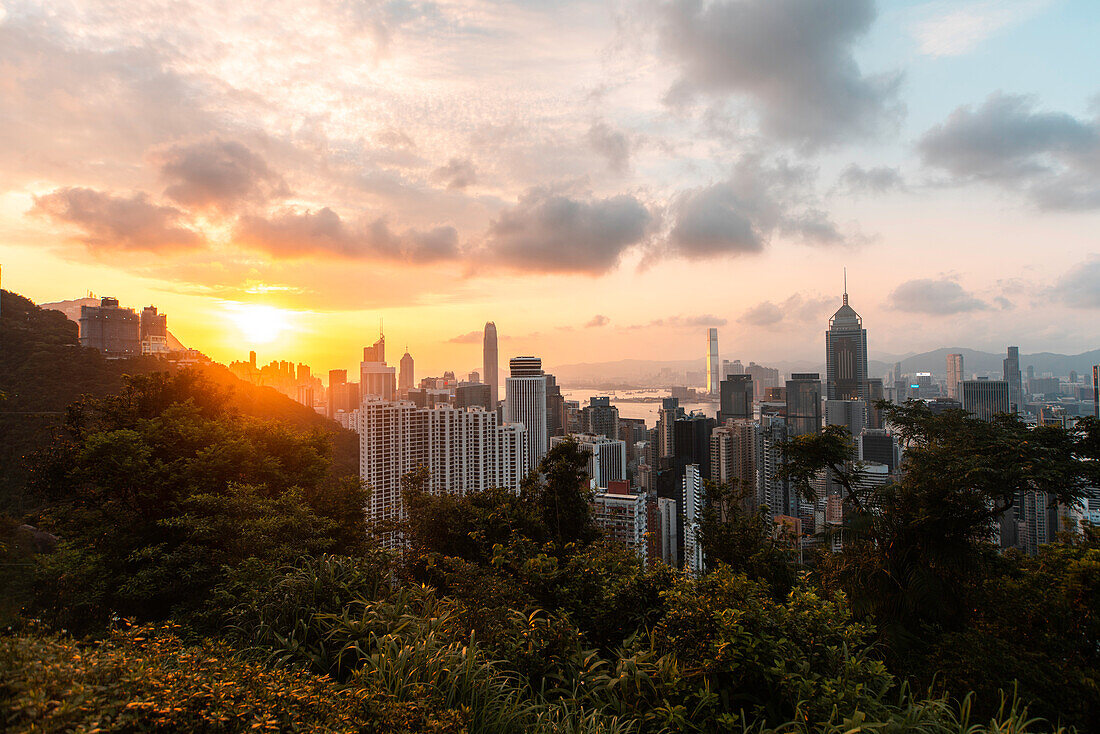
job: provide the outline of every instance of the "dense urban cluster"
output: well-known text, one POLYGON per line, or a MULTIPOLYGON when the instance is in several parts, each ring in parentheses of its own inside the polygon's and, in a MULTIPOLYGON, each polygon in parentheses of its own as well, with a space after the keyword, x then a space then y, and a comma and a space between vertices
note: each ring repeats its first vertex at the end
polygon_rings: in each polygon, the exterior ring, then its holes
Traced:
POLYGON ((515 357, 498 387, 495 326, 486 327, 484 379, 427 378, 413 388, 412 358, 406 353, 399 374, 386 364, 384 337, 366 350, 358 385, 344 379, 311 396, 299 387, 315 378, 285 362, 263 368, 180 363, 159 355, 114 358, 80 343, 75 321, 0 291, 0 428, 7 443, 22 435, 21 472, 0 472, 0 722, 12 731, 619 732, 998 732, 1094 731, 1100 710, 1100 535, 1089 524, 1100 473, 1100 422, 1061 401, 1058 421, 1036 392, 980 412, 988 395, 1011 396, 1013 354, 1006 362, 1007 379, 959 379, 954 404, 934 380, 904 379, 905 394, 878 393, 866 373, 865 331, 846 301, 829 325, 826 375, 795 372, 782 388, 719 359, 716 333, 708 334, 707 385, 717 416, 684 410, 673 396, 661 399, 656 426, 621 416, 610 394, 574 404, 536 357, 515 357))

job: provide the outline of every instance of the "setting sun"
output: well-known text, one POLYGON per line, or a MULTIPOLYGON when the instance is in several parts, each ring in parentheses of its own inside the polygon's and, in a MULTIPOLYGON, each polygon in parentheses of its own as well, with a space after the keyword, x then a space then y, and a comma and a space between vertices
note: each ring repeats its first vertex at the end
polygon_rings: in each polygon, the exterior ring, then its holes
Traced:
POLYGON ((242 336, 249 345, 270 343, 279 337, 290 325, 289 312, 271 306, 233 303, 225 305, 229 319, 236 325, 242 336))

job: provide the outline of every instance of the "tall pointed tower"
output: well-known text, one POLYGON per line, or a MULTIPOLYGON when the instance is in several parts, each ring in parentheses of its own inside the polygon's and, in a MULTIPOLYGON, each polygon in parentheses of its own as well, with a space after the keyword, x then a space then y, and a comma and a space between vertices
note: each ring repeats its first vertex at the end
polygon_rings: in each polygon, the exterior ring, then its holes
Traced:
POLYGON ((863 327, 861 317, 849 306, 845 274, 842 304, 829 321, 829 327, 826 333, 827 390, 826 397, 831 400, 844 400, 867 399, 867 358, 866 331, 863 327))

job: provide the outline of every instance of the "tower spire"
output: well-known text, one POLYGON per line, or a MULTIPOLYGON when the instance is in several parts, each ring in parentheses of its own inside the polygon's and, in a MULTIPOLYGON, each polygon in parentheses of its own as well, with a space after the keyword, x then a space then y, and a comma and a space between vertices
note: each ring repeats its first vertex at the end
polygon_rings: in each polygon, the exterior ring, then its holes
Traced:
POLYGON ((843 279, 844 283, 843 296, 843 305, 848 305, 848 298, 846 280, 846 266, 843 269, 843 279))

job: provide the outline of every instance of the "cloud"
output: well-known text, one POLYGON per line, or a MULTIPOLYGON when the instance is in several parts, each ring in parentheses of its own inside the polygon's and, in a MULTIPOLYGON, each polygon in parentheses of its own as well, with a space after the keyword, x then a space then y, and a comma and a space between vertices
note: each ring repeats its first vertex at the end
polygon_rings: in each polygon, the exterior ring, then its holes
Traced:
POLYGON ((1094 256, 1063 276, 1056 282, 1053 292, 1056 298, 1074 308, 1095 309, 1100 309, 1100 256, 1094 256))
POLYGON ((1086 209, 1100 207, 1100 121, 1084 121, 1067 114, 1035 111, 1035 101, 1032 97, 995 92, 979 107, 965 106, 957 108, 944 122, 928 130, 918 142, 918 149, 925 164, 947 171, 959 182, 983 181, 1022 193, 1043 209, 1086 209))
POLYGON ((729 180, 681 193, 670 205, 673 221, 668 242, 674 251, 690 259, 698 259, 731 254, 753 254, 761 252, 774 233, 796 236, 809 244, 840 244, 846 239, 826 213, 814 207, 811 192, 813 172, 810 168, 789 165, 785 160, 773 165, 765 164, 758 156, 743 156, 736 165, 729 180))
POLYGON ((491 223, 487 237, 486 260, 516 269, 552 272, 566 272, 600 275, 615 268, 626 251, 642 242, 654 218, 640 201, 629 195, 620 195, 604 199, 581 199, 539 188, 527 190, 515 206, 505 210, 491 223))
POLYGON ((630 152, 630 142, 623 133, 610 127, 606 122, 599 121, 592 124, 587 134, 587 140, 592 149, 606 158, 610 170, 617 173, 625 172, 629 166, 630 152))
POLYGON ((478 330, 476 331, 471 331, 448 339, 448 343, 463 344, 475 344, 482 343, 484 336, 483 331, 478 330))
POLYGON ((681 64, 681 75, 667 97, 673 103, 701 92, 719 95, 735 94, 747 97, 753 104, 763 132, 773 137, 808 147, 832 143, 876 131, 892 114, 899 79, 892 75, 868 76, 861 71, 852 52, 857 41, 867 33, 876 15, 872 0, 691 0, 675 0, 663 6, 661 44, 681 64))
POLYGON ((935 2, 927 4, 924 18, 914 24, 913 33, 918 42, 921 53, 933 56, 953 56, 967 53, 998 31, 1022 22, 1049 6, 1052 0, 981 0, 977 2, 961 3, 956 0, 949 2, 935 2))
POLYGON ((54 221, 74 225, 84 233, 76 239, 93 249, 162 252, 199 249, 205 246, 203 235, 185 226, 183 213, 174 207, 152 204, 143 192, 126 197, 86 188, 62 188, 42 196, 35 196, 32 213, 42 215, 54 221))
POLYGON ((265 202, 273 198, 290 194, 284 181, 270 169, 263 159, 239 142, 213 138, 185 144, 176 144, 151 152, 150 161, 160 168, 161 176, 170 183, 164 193, 169 198, 186 207, 230 211, 245 202, 265 202))
POLYGON ((472 162, 468 159, 451 158, 447 164, 435 170, 432 174, 433 180, 445 184, 449 190, 461 190, 477 182, 476 170, 472 162))
POLYGON ((899 169, 885 166, 864 168, 856 164, 850 164, 841 174, 838 180, 837 188, 851 194, 882 194, 906 188, 899 169))
POLYGON ((774 326, 780 324, 803 324, 813 322, 826 323, 836 299, 820 296, 811 296, 795 293, 779 304, 769 301, 764 301, 750 308, 737 319, 738 323, 754 326, 774 326))
POLYGON ((300 258, 312 255, 326 255, 354 259, 370 259, 427 263, 456 258, 459 253, 457 233, 453 227, 438 227, 428 231, 410 229, 400 233, 393 232, 385 220, 379 219, 363 224, 347 224, 329 207, 314 211, 284 211, 270 218, 249 215, 240 217, 233 237, 240 244, 283 258, 300 258))
POLYGON ((934 315, 947 315, 987 309, 989 306, 966 291, 956 282, 946 279, 913 279, 900 284, 889 296, 889 301, 894 309, 907 312, 934 315))
POLYGON ((586 328, 602 327, 607 325, 611 320, 606 316, 601 314, 596 314, 590 321, 585 324, 586 328))

